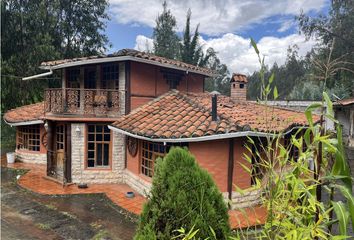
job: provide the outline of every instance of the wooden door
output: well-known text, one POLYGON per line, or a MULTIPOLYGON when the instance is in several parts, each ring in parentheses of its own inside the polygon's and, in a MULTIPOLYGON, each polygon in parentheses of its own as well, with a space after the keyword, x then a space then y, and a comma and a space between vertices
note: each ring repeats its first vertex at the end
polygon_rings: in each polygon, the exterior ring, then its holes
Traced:
POLYGON ((56 152, 55 157, 56 168, 58 171, 62 171, 64 170, 65 154, 65 124, 59 123, 61 124, 57 124, 56 129, 56 137, 55 148, 56 152))

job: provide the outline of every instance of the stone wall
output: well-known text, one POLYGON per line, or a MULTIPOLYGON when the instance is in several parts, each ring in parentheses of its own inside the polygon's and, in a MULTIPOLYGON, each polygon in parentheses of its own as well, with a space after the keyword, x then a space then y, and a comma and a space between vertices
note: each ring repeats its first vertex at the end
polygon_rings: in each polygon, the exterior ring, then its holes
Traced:
POLYGON ((85 140, 86 136, 82 136, 83 133, 85 133, 85 123, 72 123, 71 127, 72 131, 72 183, 78 183, 82 182, 87 183, 122 183, 124 180, 123 176, 124 172, 123 171, 125 167, 125 149, 124 145, 125 141, 125 137, 121 134, 112 132, 112 152, 111 167, 106 169, 89 169, 85 168, 85 140), (76 131, 77 126, 81 131, 81 136, 77 136, 76 131))
POLYGON ((125 172, 124 178, 124 182, 127 184, 140 194, 144 196, 147 196, 151 189, 151 183, 145 180, 139 176, 133 173, 126 169, 125 172))
POLYGON ((42 164, 46 164, 47 160, 47 153, 33 152, 21 150, 16 150, 15 153, 15 157, 16 161, 18 161, 28 163, 42 164))
POLYGON ((261 191, 263 190, 255 190, 249 191, 245 190, 244 194, 242 194, 238 192, 233 192, 232 195, 232 201, 231 199, 232 205, 232 209, 241 208, 251 207, 256 205, 260 204, 261 200, 261 191))

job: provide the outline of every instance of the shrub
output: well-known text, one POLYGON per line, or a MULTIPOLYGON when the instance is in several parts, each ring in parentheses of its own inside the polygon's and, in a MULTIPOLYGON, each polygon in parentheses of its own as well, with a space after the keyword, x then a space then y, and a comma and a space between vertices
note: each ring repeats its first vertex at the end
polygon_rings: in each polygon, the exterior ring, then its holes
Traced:
POLYGON ((230 231, 228 220, 228 211, 222 195, 215 184, 210 175, 197 164, 194 157, 185 149, 177 147, 171 149, 164 159, 159 159, 156 164, 154 178, 153 176, 152 187, 148 202, 145 205, 141 217, 135 239, 170 239, 179 235, 178 229, 182 228, 186 229, 190 229, 194 228, 199 230, 196 237, 204 239, 212 235, 212 230, 214 231, 217 239, 226 239, 230 231))

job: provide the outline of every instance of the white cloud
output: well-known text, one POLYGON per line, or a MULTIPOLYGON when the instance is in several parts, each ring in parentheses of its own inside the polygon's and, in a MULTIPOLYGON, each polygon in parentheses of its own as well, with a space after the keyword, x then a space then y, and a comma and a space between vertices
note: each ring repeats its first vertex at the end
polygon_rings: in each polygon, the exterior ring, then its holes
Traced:
POLYGON ((136 38, 136 40, 134 48, 135 49, 139 51, 142 51, 149 52, 153 51, 153 39, 147 37, 142 35, 138 35, 136 38))
MULTIPOLYGON (((257 56, 254 50, 250 44, 250 39, 244 38, 235 34, 228 33, 218 38, 213 38, 205 40, 203 39, 199 39, 205 51, 208 47, 212 47, 218 54, 220 60, 228 66, 230 73, 234 72, 247 74, 251 74, 260 68, 259 65, 257 56)), ((270 66, 276 62, 279 65, 284 64, 286 60, 288 47, 296 44, 299 47, 298 52, 299 56, 305 56, 307 52, 309 52, 316 43, 316 41, 311 39, 308 42, 303 35, 293 34, 288 36, 280 38, 270 36, 261 38, 257 44, 260 51, 265 57, 265 63, 270 66)), ((152 39, 139 35, 136 40, 136 50, 138 45, 143 52, 145 44, 140 44, 140 42, 152 42, 152 39)))
MULTIPOLYGON (((193 27, 200 22, 200 32, 209 35, 215 36, 229 32, 239 31, 244 29, 255 23, 262 23, 266 18, 277 15, 297 15, 302 10, 306 13, 312 11, 320 11, 327 4, 328 0, 233 0, 221 0, 217 1, 213 0, 169 0, 168 6, 177 20, 179 31, 182 31, 185 23, 187 9, 191 7, 192 13, 192 21, 191 23, 193 27)), ((110 10, 113 20, 123 24, 142 25, 154 27, 157 14, 162 12, 162 4, 163 0, 153 0, 149 1, 143 0, 110 0, 110 10)))
POLYGON ((280 32, 284 32, 290 29, 296 25, 295 21, 293 20, 286 20, 288 21, 284 21, 282 22, 280 28, 276 31, 280 32))

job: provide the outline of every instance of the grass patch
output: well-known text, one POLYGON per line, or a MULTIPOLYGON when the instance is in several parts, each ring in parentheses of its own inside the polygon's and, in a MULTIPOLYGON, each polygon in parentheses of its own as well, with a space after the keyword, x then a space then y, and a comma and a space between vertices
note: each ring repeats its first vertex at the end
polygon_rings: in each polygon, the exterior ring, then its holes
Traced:
POLYGON ((49 224, 45 224, 39 223, 40 224, 36 224, 36 227, 42 230, 49 230, 50 229, 50 225, 49 224))
POLYGON ((107 231, 108 230, 101 230, 90 240, 99 240, 107 238, 109 235, 107 231))
POLYGON ((95 229, 97 230, 98 229, 102 228, 102 225, 98 222, 93 222, 89 224, 91 225, 90 226, 95 229))
POLYGON ((51 204, 46 204, 45 206, 49 209, 53 210, 57 210, 57 207, 51 204))
POLYGON ((76 216, 64 211, 61 212, 61 213, 68 217, 72 219, 77 219, 77 217, 76 216))

